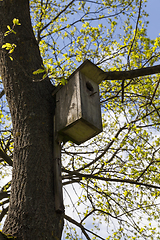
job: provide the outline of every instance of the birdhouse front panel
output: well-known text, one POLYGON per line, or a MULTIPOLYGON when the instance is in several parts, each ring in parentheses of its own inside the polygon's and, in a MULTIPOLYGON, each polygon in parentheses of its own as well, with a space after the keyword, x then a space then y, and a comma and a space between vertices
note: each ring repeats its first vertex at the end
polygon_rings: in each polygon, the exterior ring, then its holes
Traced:
POLYGON ((80 72, 79 75, 80 88, 81 96, 81 102, 82 114, 82 118, 88 122, 91 125, 102 131, 101 109, 100 105, 99 90, 99 85, 84 75, 80 72))
POLYGON ((99 89, 98 84, 82 74, 79 70, 69 79, 68 83, 61 88, 56 94, 56 129, 61 136, 65 139, 70 140, 77 144, 80 144, 91 138, 97 134, 102 131, 102 125, 100 104, 99 95, 99 89))

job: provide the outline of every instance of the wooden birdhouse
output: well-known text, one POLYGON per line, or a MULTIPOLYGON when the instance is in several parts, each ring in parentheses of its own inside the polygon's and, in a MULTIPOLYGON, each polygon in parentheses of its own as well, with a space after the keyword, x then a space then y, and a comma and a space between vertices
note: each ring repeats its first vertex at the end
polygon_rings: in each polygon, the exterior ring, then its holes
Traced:
POLYGON ((64 142, 70 140, 76 144, 80 144, 93 137, 102 131, 102 126, 101 111, 99 95, 99 87, 98 85, 101 81, 101 74, 103 74, 102 70, 88 60, 86 60, 69 78, 67 84, 61 87, 59 91, 56 94, 56 111, 55 115, 56 121, 56 125, 55 129, 61 137, 64 142))

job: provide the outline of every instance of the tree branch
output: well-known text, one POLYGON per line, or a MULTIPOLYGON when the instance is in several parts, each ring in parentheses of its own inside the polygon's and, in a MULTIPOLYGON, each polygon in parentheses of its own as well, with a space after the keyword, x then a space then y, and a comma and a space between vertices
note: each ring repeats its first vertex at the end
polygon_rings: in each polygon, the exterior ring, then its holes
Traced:
POLYGON ((160 189, 160 186, 156 186, 151 184, 139 182, 136 180, 126 179, 110 178, 102 177, 92 174, 86 174, 80 173, 76 171, 70 171, 66 169, 62 168, 62 172, 65 172, 72 176, 73 175, 78 176, 82 178, 83 177, 87 179, 91 178, 100 180, 108 182, 116 182, 127 183, 137 185, 143 186, 156 189, 160 189))
POLYGON ((2 98, 2 97, 5 93, 3 89, 0 94, 0 98, 2 98))
POLYGON ((9 191, 6 190, 11 186, 11 182, 9 182, 3 186, 0 192, 0 200, 4 198, 9 198, 10 196, 9 191))
POLYGON ((80 228, 85 236, 88 240, 92 240, 91 239, 86 232, 86 230, 83 226, 83 225, 79 223, 70 217, 66 215, 64 215, 64 218, 70 222, 74 224, 80 228))
POLYGON ((152 96, 150 100, 149 104, 151 104, 155 95, 158 88, 160 81, 160 77, 157 83, 152 96))
POLYGON ((153 154, 151 162, 150 162, 146 168, 145 168, 137 179, 136 181, 139 181, 141 177, 142 177, 152 164, 159 162, 160 161, 154 161, 154 156, 156 153, 156 152, 160 150, 160 148, 159 148, 155 150, 153 154))
POLYGON ((0 149, 0 157, 4 159, 3 160, 7 162, 9 165, 9 166, 13 166, 13 162, 9 156, 4 152, 0 149))
MULTIPOLYGON (((81 179, 76 179, 74 180, 70 180, 63 183, 61 184, 64 186, 69 184, 78 183, 79 183, 81 179)), ((70 178, 70 177, 71 176, 67 177, 70 178)), ((63 175, 62 178, 63 180, 63 175)))
POLYGON ((39 34, 39 36, 44 29, 45 29, 52 23, 57 19, 58 19, 59 16, 64 12, 65 12, 65 10, 76 0, 72 0, 63 10, 58 13, 56 17, 53 18, 55 19, 53 19, 48 23, 41 29, 40 29, 39 34))
POLYGON ((0 202, 0 206, 2 206, 8 203, 9 203, 9 199, 6 200, 2 202, 0 202))
MULTIPOLYGON (((125 130, 127 125, 126 124, 122 127, 121 127, 115 135, 113 139, 110 141, 104 149, 102 153, 92 161, 89 163, 78 169, 77 168, 77 172, 83 170, 88 167, 95 163, 96 162, 101 158, 102 158, 112 145, 114 143, 115 139, 117 139, 120 133, 124 130, 125 130)), ((143 115, 143 116, 140 117, 135 119, 136 120, 131 121, 130 124, 133 124, 141 120, 142 120, 156 111, 160 109, 160 107, 158 108, 157 108, 148 113, 143 115)))
POLYGON ((114 142, 115 140, 116 139, 117 139, 119 135, 122 131, 123 130, 125 129, 126 125, 125 125, 121 128, 120 128, 114 137, 113 140, 110 141, 104 149, 102 153, 91 162, 82 167, 77 170, 78 171, 84 170, 87 166, 88 167, 96 162, 105 155, 105 154, 114 142))
POLYGON ((8 198, 10 195, 9 196, 8 192, 2 192, 4 191, 0 192, 0 200, 4 198, 8 198))
POLYGON ((130 79, 138 77, 160 73, 160 65, 156 65, 156 66, 141 68, 142 69, 137 69, 126 71, 119 71, 105 72, 101 73, 101 78, 104 80, 119 80, 130 79))
POLYGON ((8 211, 8 207, 4 208, 3 208, 1 213, 0 216, 0 222, 1 222, 3 218, 6 214, 8 211))
POLYGON ((66 215, 63 217, 70 222, 74 224, 80 228, 81 228, 81 229, 83 233, 87 239, 91 240, 91 239, 86 232, 87 231, 93 235, 103 240, 106 240, 93 232, 83 227, 84 226, 80 223, 79 223, 73 219, 66 215))
POLYGON ((136 26, 134 34, 134 37, 130 47, 127 60, 129 66, 130 68, 130 63, 129 59, 132 49, 133 46, 135 41, 138 28, 139 21, 141 13, 142 4, 142 0, 140 0, 139 6, 139 10, 137 19, 136 26))
POLYGON ((11 181, 8 182, 8 183, 3 186, 0 192, 5 191, 6 193, 6 191, 11 185, 11 181))

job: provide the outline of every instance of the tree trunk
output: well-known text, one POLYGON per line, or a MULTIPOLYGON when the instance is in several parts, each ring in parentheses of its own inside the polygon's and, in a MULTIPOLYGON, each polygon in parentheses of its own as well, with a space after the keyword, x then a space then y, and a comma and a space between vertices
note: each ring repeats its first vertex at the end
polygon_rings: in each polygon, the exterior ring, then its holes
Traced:
MULTIPOLYGON (((41 67, 42 61, 37 43, 31 25, 29 10, 29 0, 4 0, 0 2, 0 16, 1 22, 0 26, 0 72, 3 82, 6 95, 11 113, 12 118, 14 142, 14 155, 11 192, 9 210, 8 215, 4 225, 3 232, 17 237, 22 240, 61 239, 61 235, 63 227, 63 214, 57 214, 55 211, 54 188, 53 149, 53 124, 54 102, 52 95, 53 87, 49 80, 39 81, 32 81, 36 77, 31 73, 41 67), (22 26, 15 26, 16 35, 10 34, 5 38, 4 34, 7 30, 6 25, 13 26, 12 19, 18 18, 22 26), (1 47, 5 42, 13 43, 17 45, 13 53, 13 62, 9 57, 8 53, 1 47)), ((38 75, 39 80, 42 77, 38 75)))

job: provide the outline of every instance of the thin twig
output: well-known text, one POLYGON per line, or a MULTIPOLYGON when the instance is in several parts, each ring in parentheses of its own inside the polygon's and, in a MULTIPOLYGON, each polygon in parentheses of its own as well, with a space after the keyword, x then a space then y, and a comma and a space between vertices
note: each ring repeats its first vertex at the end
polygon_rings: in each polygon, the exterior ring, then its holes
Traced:
POLYGON ((70 222, 74 224, 80 228, 85 236, 88 240, 92 240, 91 239, 87 233, 86 234, 86 229, 84 228, 82 224, 79 223, 70 217, 66 215, 64 215, 64 218, 70 222))
POLYGON ((3 89, 0 94, 0 98, 2 98, 2 97, 5 93, 3 89))
POLYGON ((13 164, 13 162, 9 156, 4 152, 0 149, 0 158, 1 158, 9 164, 9 166, 12 166, 13 164))

